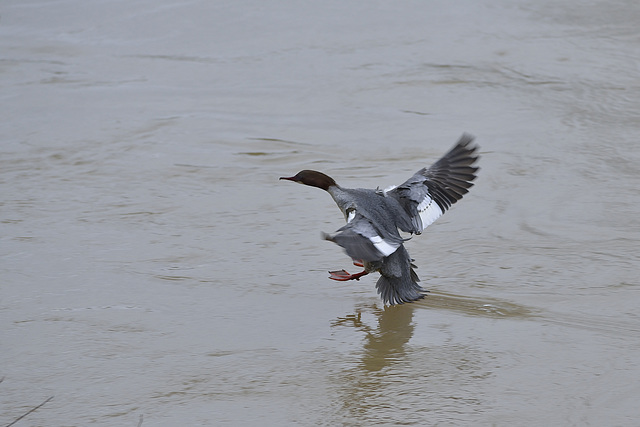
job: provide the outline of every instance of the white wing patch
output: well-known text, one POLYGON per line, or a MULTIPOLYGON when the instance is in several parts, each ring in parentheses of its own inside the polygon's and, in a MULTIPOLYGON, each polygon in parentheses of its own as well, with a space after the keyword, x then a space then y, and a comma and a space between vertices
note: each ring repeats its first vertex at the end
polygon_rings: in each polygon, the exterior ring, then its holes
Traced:
POLYGON ((349 223, 354 219, 356 215, 356 211, 354 210, 349 210, 347 213, 347 223, 349 223))
POLYGON ((388 187, 383 190, 383 194, 386 196, 388 192, 393 190, 398 187, 396 186, 398 185, 393 185, 388 187))
POLYGON ((393 246, 385 241, 379 236, 375 236, 368 238, 373 244, 377 250, 385 256, 385 257, 390 255, 395 252, 398 246, 393 246))
POLYGON ((442 209, 438 205, 435 201, 428 196, 425 197, 425 198, 417 207, 418 212, 422 222, 422 231, 428 226, 438 219, 443 213, 442 209))

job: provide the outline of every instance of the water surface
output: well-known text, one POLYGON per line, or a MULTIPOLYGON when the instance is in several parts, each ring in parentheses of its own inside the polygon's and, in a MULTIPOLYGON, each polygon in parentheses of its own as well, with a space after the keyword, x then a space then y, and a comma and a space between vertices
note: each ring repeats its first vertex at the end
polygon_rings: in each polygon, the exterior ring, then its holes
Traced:
POLYGON ((265 2, 20 0, 3 2, 0 24, 0 188, 0 316, 3 326, 0 338, 0 422, 7 424, 53 395, 53 399, 20 421, 24 425, 138 425, 172 426, 179 425, 636 425, 639 417, 640 374, 638 333, 640 160, 639 5, 633 2, 545 2, 489 0, 434 5, 427 2, 265 2), (327 280, 327 270, 355 268, 337 246, 320 239, 320 231, 332 232, 344 222, 329 196, 318 190, 276 180, 306 168, 323 170, 344 186, 376 188, 399 183, 443 154, 465 130, 474 134, 482 148, 480 177, 468 196, 420 236, 406 243, 430 296, 414 304, 384 308, 375 292, 373 276, 349 284, 327 280))

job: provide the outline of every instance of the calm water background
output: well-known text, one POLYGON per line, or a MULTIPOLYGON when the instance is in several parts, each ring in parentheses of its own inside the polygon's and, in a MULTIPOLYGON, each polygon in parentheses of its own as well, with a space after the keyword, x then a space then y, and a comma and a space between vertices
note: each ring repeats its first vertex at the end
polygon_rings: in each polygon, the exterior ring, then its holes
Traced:
POLYGON ((142 425, 481 425, 634 426, 640 418, 640 273, 640 26, 640 3, 633 1, 324 1, 53 1, 5 0, 0 6, 0 378, 0 424, 7 424, 50 396, 55 398, 23 420, 20 425, 111 426, 142 425), (375 276, 344 284, 326 279, 328 269, 354 268, 338 247, 320 239, 320 231, 335 231, 344 221, 329 196, 318 190, 276 180, 306 167, 325 171, 346 187, 370 187, 396 185, 446 151, 465 130, 476 135, 482 150, 480 178, 470 195, 407 246, 431 295, 419 303, 384 308, 374 290, 375 276))

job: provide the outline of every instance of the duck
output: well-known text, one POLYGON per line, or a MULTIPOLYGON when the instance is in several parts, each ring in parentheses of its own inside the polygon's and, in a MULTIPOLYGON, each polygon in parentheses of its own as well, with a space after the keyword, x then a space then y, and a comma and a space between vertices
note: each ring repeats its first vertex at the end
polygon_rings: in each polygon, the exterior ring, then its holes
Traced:
POLYGON ((465 195, 474 184, 478 172, 479 148, 472 135, 464 133, 450 150, 429 167, 422 168, 402 184, 382 189, 345 188, 337 184, 333 178, 321 172, 313 170, 302 170, 293 176, 279 178, 324 190, 329 193, 343 214, 347 223, 333 234, 322 233, 322 238, 340 245, 356 266, 364 268, 361 272, 350 274, 345 270, 329 271, 329 278, 338 281, 360 280, 365 275, 376 272, 381 273, 375 287, 384 304, 393 305, 416 301, 423 298, 428 291, 417 284, 420 280, 415 271, 417 267, 403 244, 414 235, 419 235, 465 195), (403 238, 400 232, 408 233, 411 237, 403 238))

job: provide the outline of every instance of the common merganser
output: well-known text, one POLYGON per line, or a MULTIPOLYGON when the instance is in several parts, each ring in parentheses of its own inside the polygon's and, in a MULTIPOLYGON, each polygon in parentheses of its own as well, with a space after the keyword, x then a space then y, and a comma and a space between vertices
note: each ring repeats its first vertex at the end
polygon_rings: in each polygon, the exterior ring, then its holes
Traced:
POLYGON ((384 189, 350 189, 341 187, 329 175, 313 170, 304 170, 291 177, 280 178, 323 189, 330 194, 344 215, 347 223, 333 235, 323 234, 323 238, 340 245, 351 258, 356 266, 365 267, 361 273, 351 274, 344 270, 329 272, 331 279, 340 281, 357 280, 369 273, 378 271, 381 275, 376 284, 377 290, 385 304, 393 305, 422 299, 426 291, 416 283, 420 280, 414 270, 415 266, 403 244, 407 239, 401 237, 398 230, 418 235, 468 192, 479 168, 474 165, 479 158, 477 154, 478 146, 472 143, 474 138, 464 133, 455 146, 429 168, 423 168, 402 184, 384 189))

